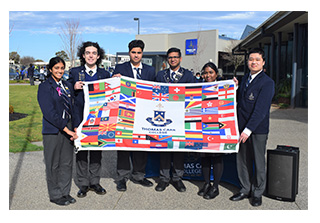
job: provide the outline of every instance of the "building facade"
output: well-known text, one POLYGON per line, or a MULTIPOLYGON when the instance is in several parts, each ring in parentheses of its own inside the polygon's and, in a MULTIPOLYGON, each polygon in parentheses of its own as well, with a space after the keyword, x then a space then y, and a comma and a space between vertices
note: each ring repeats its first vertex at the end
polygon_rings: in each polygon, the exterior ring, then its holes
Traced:
MULTIPOLYGON (((279 100, 282 97, 287 97, 291 107, 308 107, 308 12, 302 11, 279 11, 274 14, 242 40, 237 46, 233 48, 233 53, 243 55, 247 58, 247 54, 250 49, 257 47, 264 49, 266 58, 265 68, 266 72, 276 83, 276 96, 279 100)), ((248 71, 245 65, 245 72, 249 72, 248 71)))
MULTIPOLYGON (((194 73, 199 72, 204 64, 210 61, 214 63, 219 67, 219 52, 225 52, 229 49, 232 49, 231 45, 236 41, 237 44, 239 41, 230 39, 219 35, 219 30, 207 30, 205 31, 201 31, 166 34, 156 34, 136 35, 136 39, 141 39, 145 44, 144 55, 143 57, 146 63, 155 67, 156 71, 158 71, 168 67, 166 60, 166 53, 169 48, 173 47, 180 48, 182 55, 182 59, 181 66, 193 71, 194 73)), ((116 56, 126 55, 129 53, 127 52, 118 52, 116 56)))

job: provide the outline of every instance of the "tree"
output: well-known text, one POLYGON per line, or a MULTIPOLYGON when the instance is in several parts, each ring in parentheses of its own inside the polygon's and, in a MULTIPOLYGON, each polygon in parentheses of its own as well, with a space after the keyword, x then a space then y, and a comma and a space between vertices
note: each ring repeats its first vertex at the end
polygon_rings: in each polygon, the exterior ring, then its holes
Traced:
POLYGON ((26 66, 30 66, 28 65, 32 63, 36 61, 35 60, 33 57, 29 56, 25 56, 21 58, 20 63, 20 64, 26 66))
POLYGON ((9 59, 14 61, 16 63, 14 64, 19 64, 20 60, 20 56, 17 52, 13 51, 14 52, 10 52, 9 55, 9 59))
POLYGON ((234 67, 234 76, 236 76, 236 73, 237 69, 239 66, 244 64, 244 59, 245 61, 244 55, 233 55, 232 53, 232 49, 237 45, 239 41, 233 40, 232 40, 230 45, 227 48, 226 46, 226 51, 227 53, 222 55, 222 58, 225 60, 230 61, 225 65, 233 65, 234 67))
POLYGON ((63 51, 56 52, 55 55, 61 58, 66 61, 70 59, 69 58, 66 52, 62 50, 63 51))
POLYGON ((81 34, 78 30, 79 26, 79 20, 65 20, 64 27, 61 27, 62 33, 59 34, 60 37, 63 43, 63 47, 71 63, 71 67, 74 67, 78 45, 80 44, 80 38, 81 34))

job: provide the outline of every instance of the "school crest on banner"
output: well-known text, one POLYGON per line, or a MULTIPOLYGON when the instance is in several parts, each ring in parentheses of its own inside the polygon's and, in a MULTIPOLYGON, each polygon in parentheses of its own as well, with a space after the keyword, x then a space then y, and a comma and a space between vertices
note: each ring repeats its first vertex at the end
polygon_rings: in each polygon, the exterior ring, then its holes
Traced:
POLYGON ((86 82, 84 89, 85 100, 84 113, 84 118, 77 131, 79 138, 74 142, 78 150, 124 150, 147 151, 177 151, 208 152, 213 153, 218 152, 227 153, 238 152, 238 140, 239 136, 237 124, 236 105, 236 90, 233 80, 206 83, 188 84, 171 84, 143 81, 121 76, 121 78, 112 78, 91 82, 86 82))

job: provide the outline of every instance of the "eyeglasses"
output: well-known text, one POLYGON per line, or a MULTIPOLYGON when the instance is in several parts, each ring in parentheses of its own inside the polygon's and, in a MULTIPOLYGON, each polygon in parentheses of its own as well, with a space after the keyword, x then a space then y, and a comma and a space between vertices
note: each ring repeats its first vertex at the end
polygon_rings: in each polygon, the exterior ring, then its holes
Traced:
POLYGON ((173 59, 179 59, 181 57, 177 56, 172 56, 174 57, 167 57, 168 60, 173 59))

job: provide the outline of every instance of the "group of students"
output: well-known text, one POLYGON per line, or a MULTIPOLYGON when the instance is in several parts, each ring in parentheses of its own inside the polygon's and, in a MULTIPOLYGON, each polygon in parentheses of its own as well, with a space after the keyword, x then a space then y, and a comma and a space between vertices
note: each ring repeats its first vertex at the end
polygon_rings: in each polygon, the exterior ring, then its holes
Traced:
MULTIPOLYGON (((81 66, 70 69, 68 82, 61 79, 65 68, 65 63, 60 57, 55 57, 50 60, 48 67, 51 75, 44 83, 40 84, 38 91, 38 101, 43 114, 43 135, 44 153, 48 191, 51 202, 60 205, 66 205, 77 202, 70 194, 72 175, 73 151, 73 140, 77 139, 77 129, 83 118, 84 99, 83 86, 85 82, 109 78, 110 74, 105 70, 98 67, 105 53, 98 43, 90 42, 84 42, 79 48, 77 54, 81 62, 81 66)), ((274 92, 274 82, 263 72, 264 54, 261 49, 255 49, 249 53, 248 66, 250 70, 250 74, 245 75, 241 84, 234 78, 235 83, 238 87, 238 121, 241 134, 239 139, 240 147, 237 157, 237 166, 239 179, 241 186, 240 192, 231 197, 230 200, 237 201, 252 196, 251 204, 258 207, 262 202, 261 197, 265 187, 265 165, 264 156, 269 127, 269 113, 271 102, 274 92), (252 163, 255 162, 255 174, 253 176, 252 163)), ((116 66, 112 77, 119 77, 123 76, 150 81, 166 83, 196 83, 196 79, 191 72, 180 65, 182 60, 180 49, 174 47, 169 49, 166 54, 169 68, 159 71, 156 75, 154 67, 141 63, 144 47, 144 42, 140 40, 133 40, 128 44, 130 61, 116 66)), ((107 192, 100 184, 101 162, 101 151, 79 151, 76 155, 76 175, 78 190, 77 197, 84 198, 90 190, 102 195, 107 192)), ((135 183, 147 187, 152 187, 153 183, 145 178, 145 169, 147 161, 147 152, 139 151, 132 152, 126 151, 117 151, 117 169, 116 190, 121 191, 127 191, 126 183, 129 179, 135 183)), ((184 172, 184 152, 160 152, 160 172, 159 181, 155 189, 159 192, 164 191, 171 183, 180 193, 187 190, 182 180, 184 172)), ((201 158, 202 170, 205 181, 203 187, 199 190, 198 195, 206 199, 214 199, 219 193, 218 187, 223 171, 223 154, 213 154, 203 153, 201 158), (213 165, 214 181, 212 185, 210 181, 210 175, 211 165, 213 165)), ((217 80, 218 70, 214 63, 208 62, 203 66, 202 71, 206 82, 213 82, 217 80)))

